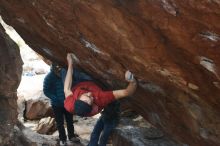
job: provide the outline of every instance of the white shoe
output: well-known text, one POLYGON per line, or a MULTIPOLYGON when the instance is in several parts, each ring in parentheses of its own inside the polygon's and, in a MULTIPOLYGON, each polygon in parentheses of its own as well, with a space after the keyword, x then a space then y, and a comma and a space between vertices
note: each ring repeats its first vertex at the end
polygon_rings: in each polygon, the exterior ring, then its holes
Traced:
POLYGON ((65 141, 60 141, 60 146, 67 146, 67 142, 65 141))

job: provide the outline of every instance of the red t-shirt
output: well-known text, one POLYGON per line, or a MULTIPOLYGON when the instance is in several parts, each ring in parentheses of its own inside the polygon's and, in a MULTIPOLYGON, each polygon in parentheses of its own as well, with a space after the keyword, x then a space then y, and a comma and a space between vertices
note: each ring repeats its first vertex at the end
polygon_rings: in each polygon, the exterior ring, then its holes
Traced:
POLYGON ((74 94, 69 95, 65 100, 64 102, 64 106, 67 111, 71 113, 74 113, 74 104, 78 97, 84 93, 91 92, 94 99, 93 101, 92 110, 87 116, 92 116, 97 114, 108 104, 115 100, 115 98, 112 91, 104 91, 93 82, 89 81, 85 82, 82 82, 73 87, 72 92, 74 94))

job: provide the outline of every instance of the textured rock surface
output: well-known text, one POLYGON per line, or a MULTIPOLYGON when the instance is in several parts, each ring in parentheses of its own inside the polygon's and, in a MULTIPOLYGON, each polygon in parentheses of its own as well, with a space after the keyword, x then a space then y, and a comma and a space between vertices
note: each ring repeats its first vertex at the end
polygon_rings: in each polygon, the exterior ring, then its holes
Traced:
POLYGON ((31 99, 27 101, 26 102, 25 115, 24 115, 26 119, 33 120, 35 120, 50 116, 53 117, 53 111, 51 106, 50 103, 49 99, 44 96, 44 97, 42 96, 41 98, 37 99, 31 99))
POLYGON ((139 116, 139 117, 135 119, 121 118, 121 119, 118 126, 114 131, 113 138, 113 145, 116 146, 161 146, 182 146, 178 144, 177 144, 169 139, 165 136, 164 136, 163 132, 157 129, 145 121, 139 116))
POLYGON ((75 52, 75 62, 101 80, 115 87, 122 87, 123 83, 123 74, 126 69, 133 71, 139 80, 140 86, 134 97, 130 100, 134 108, 153 124, 167 133, 179 142, 193 146, 220 145, 220 117, 219 113, 220 99, 219 97, 220 93, 219 71, 220 61, 219 57, 220 53, 220 2, 216 0, 132 0, 49 0, 40 1, 31 0, 27 1, 1 0, 0 13, 8 24, 14 27, 17 31, 31 47, 46 58, 65 64, 65 57, 67 52, 75 52))
POLYGON ((54 118, 48 117, 46 118, 44 118, 40 120, 36 128, 37 133, 42 134, 46 134, 50 135, 56 131, 55 120, 54 118))
POLYGON ((2 26, 0 24, 0 145, 14 145, 16 140, 15 138, 14 127, 17 121, 17 105, 16 101, 17 99, 16 90, 19 84, 21 76, 22 70, 22 63, 18 47, 6 34, 2 26))
POLYGON ((54 136, 44 135, 39 134, 35 132, 34 132, 28 128, 27 128, 22 125, 20 125, 19 128, 16 128, 17 132, 19 132, 22 137, 27 141, 26 144, 24 143, 12 145, 15 146, 58 146, 58 142, 56 138, 54 136))

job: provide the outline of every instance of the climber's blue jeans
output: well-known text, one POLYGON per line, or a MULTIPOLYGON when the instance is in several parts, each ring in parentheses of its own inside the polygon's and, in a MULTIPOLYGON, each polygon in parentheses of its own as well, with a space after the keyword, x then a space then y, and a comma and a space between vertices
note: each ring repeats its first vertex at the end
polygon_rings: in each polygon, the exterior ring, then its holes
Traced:
MULTIPOLYGON (((94 81, 92 77, 91 77, 87 74, 76 68, 73 69, 73 73, 72 82, 73 80, 72 85, 72 87, 81 82, 88 81, 94 81)), ((64 83, 67 71, 66 69, 62 68, 61 71, 61 76, 63 83, 64 83)))
POLYGON ((111 134, 113 130, 116 126, 118 122, 116 121, 118 120, 104 120, 104 119, 101 115, 100 117, 96 123, 96 124, 93 130, 91 135, 89 144, 86 146, 106 146, 106 145, 108 141, 108 139, 111 134), (102 135, 101 133, 102 131, 102 135), (101 138, 100 136, 101 134, 101 138), (98 143, 99 141, 99 145, 98 143))

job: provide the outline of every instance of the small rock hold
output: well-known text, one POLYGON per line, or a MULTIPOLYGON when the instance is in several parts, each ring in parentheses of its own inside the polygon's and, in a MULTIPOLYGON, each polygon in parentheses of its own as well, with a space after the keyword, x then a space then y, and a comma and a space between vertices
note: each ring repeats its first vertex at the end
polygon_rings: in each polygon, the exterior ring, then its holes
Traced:
POLYGON ((190 83, 188 83, 188 87, 194 90, 199 90, 199 87, 197 85, 190 83))

